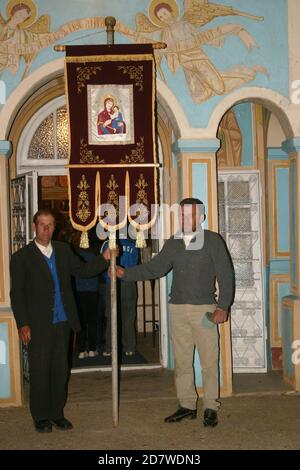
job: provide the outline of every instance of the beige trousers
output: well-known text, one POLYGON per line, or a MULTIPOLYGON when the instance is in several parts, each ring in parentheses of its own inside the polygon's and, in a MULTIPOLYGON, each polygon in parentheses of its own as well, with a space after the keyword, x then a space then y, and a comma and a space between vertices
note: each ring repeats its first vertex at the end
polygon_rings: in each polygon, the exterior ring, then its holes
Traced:
POLYGON ((196 409, 198 396, 196 390, 195 383, 193 362, 195 345, 198 351, 202 370, 203 392, 204 390, 203 403, 203 409, 209 408, 217 411, 220 404, 216 401, 219 396, 219 382, 218 359, 219 352, 218 339, 218 330, 216 325, 207 320, 205 313, 215 311, 216 305, 169 304, 171 334, 175 364, 175 382, 177 394, 180 406, 191 409, 196 409))

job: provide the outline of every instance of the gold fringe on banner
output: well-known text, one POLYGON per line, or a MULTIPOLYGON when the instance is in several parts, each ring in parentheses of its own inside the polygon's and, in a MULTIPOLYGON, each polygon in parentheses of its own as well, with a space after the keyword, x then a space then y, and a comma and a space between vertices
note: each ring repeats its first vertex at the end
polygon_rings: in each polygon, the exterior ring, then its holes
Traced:
POLYGON ((109 249, 111 250, 115 250, 116 248, 116 231, 114 230, 110 230, 109 233, 109 249))
POLYGON ((146 248, 147 246, 147 244, 144 236, 144 232, 140 230, 138 231, 137 232, 136 243, 136 247, 139 248, 146 248))
POLYGON ((81 234, 80 239, 80 248, 87 249, 85 248, 89 248, 89 242, 88 233, 87 231, 83 231, 81 234))

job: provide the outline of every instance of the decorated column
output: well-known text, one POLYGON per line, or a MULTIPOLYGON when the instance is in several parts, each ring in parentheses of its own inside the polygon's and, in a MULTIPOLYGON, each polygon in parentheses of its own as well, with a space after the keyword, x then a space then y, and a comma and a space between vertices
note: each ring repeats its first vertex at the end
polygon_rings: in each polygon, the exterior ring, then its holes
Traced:
POLYGON ((282 338, 284 379, 293 386, 295 390, 300 391, 300 254, 299 250, 300 218, 300 206, 299 202, 300 188, 300 166, 299 162, 300 154, 300 138, 289 139, 283 143, 282 148, 289 155, 290 193, 290 266, 291 294, 282 299, 282 338))
POLYGON ((1 193, 0 200, 0 406, 21 405, 21 383, 20 362, 18 333, 16 327, 13 314, 10 307, 9 288, 10 290, 9 257, 8 255, 10 251, 9 242, 9 232, 8 227, 10 226, 9 217, 9 194, 10 192, 8 174, 8 160, 12 151, 11 143, 8 141, 0 141, 0 189, 1 193))

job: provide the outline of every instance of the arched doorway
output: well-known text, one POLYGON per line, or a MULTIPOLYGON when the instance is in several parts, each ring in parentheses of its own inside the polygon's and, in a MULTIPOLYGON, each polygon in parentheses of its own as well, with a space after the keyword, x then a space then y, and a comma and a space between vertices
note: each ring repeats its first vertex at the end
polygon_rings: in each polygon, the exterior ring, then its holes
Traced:
MULTIPOLYGON (((242 100, 231 104, 220 120, 217 135, 221 142, 221 147, 217 154, 219 219, 219 231, 225 239, 233 260, 236 277, 236 295, 231 314, 231 329, 233 368, 233 391, 238 391, 243 388, 241 377, 248 373, 248 382, 254 391, 260 382, 255 375, 251 380, 251 374, 269 372, 278 376, 278 380, 282 381, 282 353, 281 334, 282 312, 281 299, 290 293, 290 248, 289 229, 290 225, 289 178, 289 166, 288 155, 280 147, 287 137, 287 120, 282 114, 277 118, 273 107, 265 100, 242 100)), ((274 387, 274 382, 269 379, 269 385, 274 387)))
MULTIPOLYGON (((58 77, 39 88, 25 103, 17 116, 11 129, 9 138, 13 141, 14 153, 11 162, 11 177, 23 175, 33 170, 37 173, 38 183, 38 207, 47 207, 55 210, 59 217, 59 221, 63 225, 68 215, 68 199, 66 179, 67 171, 65 167, 67 163, 68 149, 67 120, 65 102, 63 77, 58 77)), ((139 330, 141 356, 146 359, 148 365, 167 365, 168 353, 166 310, 166 286, 165 281, 161 280, 154 285, 147 282, 139 287, 139 292, 137 325, 139 330)), ((161 174, 160 199, 169 203, 173 200, 177 200, 175 179, 176 173, 171 156, 172 126, 163 107, 159 103, 158 110, 159 157, 162 164, 160 170, 161 174)), ((159 249, 159 244, 150 246, 151 254, 159 249)))

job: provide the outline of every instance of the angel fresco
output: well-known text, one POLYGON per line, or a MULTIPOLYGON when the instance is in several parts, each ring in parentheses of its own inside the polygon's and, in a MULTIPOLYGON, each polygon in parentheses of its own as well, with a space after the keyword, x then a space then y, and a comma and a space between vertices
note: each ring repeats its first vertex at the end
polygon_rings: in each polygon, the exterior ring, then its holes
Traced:
MULTIPOLYGON (((6 67, 14 74, 18 69, 21 56, 25 60, 26 66, 23 77, 27 74, 31 64, 37 53, 41 48, 40 40, 45 34, 49 34, 50 30, 50 19, 49 15, 43 15, 35 21, 36 11, 36 5, 30 0, 24 0, 23 2, 15 1, 11 1, 7 3, 6 11, 8 19, 6 22, 0 14, 0 75, 6 67), (32 42, 36 43, 36 52, 29 54, 20 54, 17 52, 14 53, 13 46, 24 46, 32 42)), ((53 42, 56 40, 55 33, 50 33, 53 37, 53 42)))
POLYGON ((54 32, 50 32, 50 15, 43 15, 36 19, 37 13, 35 3, 31 0, 11 0, 7 2, 6 9, 7 21, 0 15, 0 75, 6 68, 14 75, 20 67, 20 59, 24 59, 26 66, 23 74, 22 79, 28 74, 32 61, 41 50, 52 44, 56 41, 75 31, 88 29, 101 28, 105 28, 104 18, 98 17, 81 19, 72 21, 62 26, 54 32))
POLYGON ((136 32, 120 22, 116 22, 116 30, 138 42, 152 42, 158 40, 167 43, 167 49, 155 51, 157 66, 163 80, 164 78, 161 68, 161 62, 164 56, 171 72, 175 73, 182 66, 193 101, 197 103, 201 103, 216 95, 222 95, 250 81, 255 79, 257 72, 268 74, 266 68, 259 65, 254 65, 250 67, 243 65, 237 65, 227 70, 221 71, 216 68, 202 48, 203 45, 222 46, 226 37, 230 35, 236 35, 250 51, 254 47, 258 47, 254 39, 243 26, 236 24, 224 24, 205 31, 200 31, 196 29, 205 25, 217 17, 230 16, 243 16, 260 22, 263 18, 236 10, 231 7, 213 3, 206 0, 184 0, 184 15, 179 18, 179 8, 176 0, 151 0, 149 7, 149 18, 142 13, 136 14, 136 32))
POLYGON ((230 108, 225 114, 222 118, 220 122, 217 134, 217 138, 220 139, 221 144, 220 148, 217 152, 217 158, 218 166, 221 167, 227 166, 230 167, 241 166, 242 151, 242 147, 243 141, 242 134, 234 109, 230 108))

